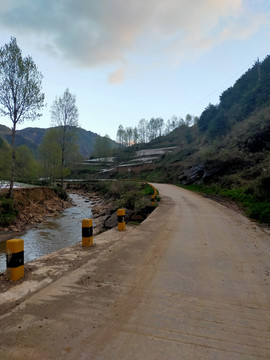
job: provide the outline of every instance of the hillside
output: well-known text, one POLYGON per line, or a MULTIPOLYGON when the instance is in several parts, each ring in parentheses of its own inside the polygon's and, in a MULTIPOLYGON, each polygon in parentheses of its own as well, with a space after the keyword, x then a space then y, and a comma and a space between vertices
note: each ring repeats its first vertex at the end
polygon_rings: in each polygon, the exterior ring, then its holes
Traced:
MULTIPOLYGON (((50 128, 46 129, 33 127, 29 127, 21 130, 17 130, 16 135, 16 146, 27 145, 35 154, 37 151, 39 146, 42 142, 43 138, 46 133, 50 128)), ((77 132, 77 141, 79 149, 80 154, 85 158, 90 157, 94 149, 96 139, 100 137, 99 135, 90 131, 87 131, 79 127, 76 132, 77 132)), ((11 130, 7 127, 3 125, 0 125, 0 137, 5 140, 9 143, 11 143, 11 130)), ((118 144, 112 140, 109 140, 114 148, 118 144)))
POLYGON ((190 127, 182 125, 166 136, 162 136, 144 145, 138 144, 123 151, 119 160, 124 159, 124 163, 107 176, 124 178, 135 177, 150 181, 167 182, 188 186, 196 185, 196 189, 206 192, 227 195, 232 199, 239 201, 246 206, 252 204, 249 214, 258 219, 270 223, 270 83, 270 55, 261 63, 257 63, 237 80, 235 84, 221 94, 219 103, 215 105, 209 104, 199 118, 197 123, 190 127), (163 153, 151 160, 138 162, 138 150, 164 148, 163 153), (164 151, 169 147, 170 151, 164 151))
MULTIPOLYGON (((32 152, 35 153, 37 152, 38 146, 30 139, 25 138, 24 136, 19 133, 19 130, 16 135, 16 146, 25 145, 27 145, 32 152)), ((4 140, 8 143, 11 144, 11 129, 8 127, 0 124, 0 138, 4 140)))
MULTIPOLYGON (((96 139, 96 138, 100 136, 90 131, 87 131, 79 127, 76 131, 77 141, 79 149, 80 154, 85 158, 89 157, 93 151, 96 139)), ((38 146, 42 143, 43 138, 46 133, 50 128, 46 129, 37 128, 33 128, 29 127, 31 128, 26 128, 22 130, 17 130, 17 135, 21 136, 25 139, 32 142, 33 143, 38 146)))

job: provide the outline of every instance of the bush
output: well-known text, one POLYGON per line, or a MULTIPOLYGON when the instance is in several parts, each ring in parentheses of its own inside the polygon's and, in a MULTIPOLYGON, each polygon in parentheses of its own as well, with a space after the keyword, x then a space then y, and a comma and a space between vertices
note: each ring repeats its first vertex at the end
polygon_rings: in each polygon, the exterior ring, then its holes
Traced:
POLYGON ((116 199, 115 203, 117 208, 127 208, 131 210, 137 210, 151 205, 151 196, 154 192, 153 188, 149 184, 145 183, 141 183, 133 181, 105 181, 98 184, 98 190, 103 194, 112 197, 116 199))
POLYGON ((270 204, 269 202, 265 202, 261 203, 256 202, 251 204, 250 205, 248 209, 248 215, 252 218, 264 223, 270 224, 270 204))
POLYGON ((65 201, 68 199, 68 195, 65 190, 64 190, 59 187, 54 187, 53 189, 56 194, 62 199, 65 201))
POLYGON ((14 200, 6 197, 5 196, 1 196, 0 199, 0 226, 6 226, 11 225, 14 221, 17 215, 18 211, 16 210, 15 209, 14 204, 14 200))
POLYGON ((151 186, 147 183, 146 183, 143 188, 143 190, 142 190, 144 195, 146 196, 148 195, 152 195, 154 194, 154 190, 152 186, 151 186))

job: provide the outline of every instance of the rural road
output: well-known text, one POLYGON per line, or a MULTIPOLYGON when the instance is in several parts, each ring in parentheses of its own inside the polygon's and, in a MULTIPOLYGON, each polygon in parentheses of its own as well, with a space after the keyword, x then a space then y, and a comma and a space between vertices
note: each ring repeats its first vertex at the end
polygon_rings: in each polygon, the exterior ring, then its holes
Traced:
POLYGON ((119 233, 114 229, 99 235, 95 239, 97 255, 73 271, 68 272, 43 288, 19 301, 12 311, 0 317, 0 360, 34 359, 121 360, 173 360, 177 359, 232 360, 270 359, 270 233, 235 211, 211 200, 171 185, 156 184, 162 199, 160 205, 141 225, 128 227, 126 233, 119 233), (106 236, 110 241, 102 245, 106 236))

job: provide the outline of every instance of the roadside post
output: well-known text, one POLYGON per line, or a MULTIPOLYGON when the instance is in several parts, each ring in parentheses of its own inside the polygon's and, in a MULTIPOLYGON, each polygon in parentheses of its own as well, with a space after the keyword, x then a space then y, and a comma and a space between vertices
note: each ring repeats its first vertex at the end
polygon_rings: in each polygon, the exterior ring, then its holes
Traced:
POLYGON ((151 204, 154 205, 155 205, 155 201, 158 194, 157 189, 151 184, 149 184, 152 188, 154 190, 154 194, 152 195, 151 196, 151 204))
POLYGON ((82 222, 82 246, 84 247, 88 247, 93 246, 93 220, 91 219, 83 219, 82 222))
POLYGON ((7 275, 9 280, 16 281, 23 277, 24 275, 24 241, 21 239, 12 239, 7 241, 6 242, 6 257, 7 271, 7 275))
POLYGON ((118 224, 118 231, 125 231, 126 227, 125 220, 125 209, 119 209, 117 210, 118 224))

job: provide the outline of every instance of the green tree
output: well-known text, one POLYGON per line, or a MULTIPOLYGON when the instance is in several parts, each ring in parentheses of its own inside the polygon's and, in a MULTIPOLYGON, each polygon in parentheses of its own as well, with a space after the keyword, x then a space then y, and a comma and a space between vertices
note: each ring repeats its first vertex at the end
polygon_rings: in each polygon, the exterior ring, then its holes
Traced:
POLYGON ((29 56, 23 58, 21 51, 17 44, 16 39, 12 36, 10 43, 6 44, 0 48, 0 113, 5 116, 8 116, 12 122, 12 151, 11 174, 9 194, 12 198, 15 178, 15 163, 16 159, 15 148, 15 137, 17 124, 21 123, 25 120, 33 120, 40 116, 39 111, 44 107, 44 95, 41 91, 42 74, 38 71, 33 59, 29 56))
POLYGON ((103 136, 105 137, 97 137, 95 143, 94 149, 94 153, 93 155, 98 158, 105 158, 110 156, 111 154, 112 148, 112 144, 108 135, 103 136))
POLYGON ((212 105, 214 104, 209 104, 206 108, 202 113, 198 121, 198 127, 201 132, 205 132, 208 130, 211 120, 215 118, 218 114, 218 106, 212 105))
POLYGON ((187 126, 191 126, 193 121, 193 117, 189 114, 187 114, 185 118, 185 123, 187 126))
POLYGON ((76 138, 75 131, 78 124, 78 110, 76 104, 76 97, 70 93, 68 89, 66 89, 63 96, 55 99, 52 105, 51 112, 51 116, 52 124, 57 127, 58 134, 58 138, 61 149, 61 188, 63 189, 64 170, 66 163, 67 158, 74 149, 74 143, 76 143, 76 138))
POLYGON ((41 158, 42 173, 44 178, 53 181, 61 176, 61 146, 59 143, 58 131, 57 128, 53 128, 48 130, 43 138, 42 142, 39 148, 40 160, 41 158))
POLYGON ((33 154, 27 145, 22 145, 18 147, 16 147, 16 166, 17 172, 16 170, 17 178, 21 181, 29 182, 31 181, 37 177, 38 165, 36 160, 35 159, 33 154))
POLYGON ((3 180, 7 180, 10 178, 11 160, 11 149, 7 142, 0 138, 0 179, 3 180))

